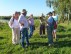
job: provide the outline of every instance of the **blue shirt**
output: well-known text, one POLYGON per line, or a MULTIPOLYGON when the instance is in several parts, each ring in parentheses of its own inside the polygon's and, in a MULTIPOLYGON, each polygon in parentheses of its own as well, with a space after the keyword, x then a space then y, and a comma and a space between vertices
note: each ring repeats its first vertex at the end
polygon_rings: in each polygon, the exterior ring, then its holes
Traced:
POLYGON ((48 22, 48 26, 52 26, 53 24, 53 18, 54 17, 50 16, 47 21, 48 22))

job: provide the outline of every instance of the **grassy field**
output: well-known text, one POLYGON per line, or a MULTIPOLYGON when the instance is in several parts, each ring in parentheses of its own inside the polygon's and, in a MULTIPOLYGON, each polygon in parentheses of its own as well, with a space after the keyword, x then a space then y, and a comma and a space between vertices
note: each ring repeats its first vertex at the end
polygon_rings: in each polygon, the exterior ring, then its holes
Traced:
POLYGON ((0 54, 71 54, 71 22, 70 25, 67 25, 66 21, 65 23, 60 23, 58 26, 58 33, 57 31, 58 40, 56 43, 54 40, 54 46, 50 47, 49 48, 47 42, 48 44, 48 39, 46 34, 42 39, 39 35, 39 25, 38 27, 39 23, 38 20, 35 20, 36 30, 35 29, 34 34, 30 40, 29 38, 30 44, 30 46, 28 47, 29 48, 23 49, 20 44, 18 45, 13 45, 11 42, 12 37, 11 33, 11 29, 9 27, 7 23, 0 23, 0 54))

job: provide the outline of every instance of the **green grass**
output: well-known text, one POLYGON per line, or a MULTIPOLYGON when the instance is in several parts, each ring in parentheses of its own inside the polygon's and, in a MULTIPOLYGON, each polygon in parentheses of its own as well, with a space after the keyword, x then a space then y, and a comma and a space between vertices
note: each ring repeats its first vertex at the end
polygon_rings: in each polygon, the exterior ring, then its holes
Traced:
POLYGON ((53 42, 55 43, 53 47, 48 47, 48 43, 47 45, 48 39, 46 34, 42 39, 39 35, 39 28, 38 24, 39 26, 39 21, 37 20, 35 20, 36 31, 35 29, 33 37, 29 40, 30 42, 30 46, 28 48, 24 49, 19 45, 21 44, 17 45, 14 45, 10 42, 12 42, 11 39, 12 39, 11 30, 8 25, 7 23, 0 23, 0 54, 71 54, 71 24, 69 25, 68 26, 66 22, 64 23, 60 23, 58 26, 58 33, 57 31, 58 41, 57 42, 53 42))

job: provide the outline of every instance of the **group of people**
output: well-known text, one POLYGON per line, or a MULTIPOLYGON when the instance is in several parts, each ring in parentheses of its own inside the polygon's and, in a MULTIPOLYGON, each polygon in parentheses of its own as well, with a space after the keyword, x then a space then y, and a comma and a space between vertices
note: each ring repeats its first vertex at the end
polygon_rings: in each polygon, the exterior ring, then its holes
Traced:
POLYGON ((47 14, 48 18, 46 21, 45 16, 42 15, 40 18, 40 36, 46 35, 45 34, 45 28, 47 28, 48 41, 49 46, 53 45, 53 37, 57 42, 57 38, 56 34, 58 21, 58 17, 55 12, 55 11, 51 12, 50 12, 47 14))
MULTIPOLYGON (((25 45, 24 42, 26 38, 26 47, 30 46, 29 45, 29 37, 30 39, 33 35, 34 29, 35 31, 35 27, 33 15, 32 13, 27 19, 26 15, 27 13, 26 9, 23 9, 21 13, 19 12, 15 12, 11 18, 9 22, 9 27, 12 28, 12 43, 15 44, 19 44, 21 42, 21 44, 24 49, 25 47, 25 45), (29 30, 30 32, 29 34, 28 31, 29 27, 31 29, 29 30), (21 39, 21 41, 19 40, 21 39)), ((40 19, 40 36, 42 36, 42 34, 45 34, 45 27, 47 27, 48 43, 50 47, 53 43, 53 38, 57 39, 56 38, 56 34, 57 24, 58 18, 55 14, 55 11, 52 12, 50 12, 47 14, 48 18, 46 22, 45 17, 46 16, 41 16, 40 19), (48 26, 45 25, 46 23, 47 25, 48 26)))

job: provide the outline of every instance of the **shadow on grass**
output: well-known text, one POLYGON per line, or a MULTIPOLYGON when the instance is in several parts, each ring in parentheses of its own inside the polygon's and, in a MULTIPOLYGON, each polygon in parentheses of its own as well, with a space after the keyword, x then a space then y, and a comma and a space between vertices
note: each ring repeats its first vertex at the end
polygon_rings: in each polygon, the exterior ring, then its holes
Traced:
MULTIPOLYGON (((56 48, 69 47, 71 47, 71 41, 61 41, 59 42, 55 42, 53 47, 56 48)), ((30 43, 30 46, 32 46, 32 48, 37 48, 45 46, 48 47, 48 43, 44 42, 45 43, 39 42, 33 42, 35 43, 30 43)))
POLYGON ((30 43, 30 46, 32 46, 32 48, 37 48, 45 46, 47 47, 48 45, 49 44, 45 42, 41 43, 43 42, 33 42, 35 43, 30 43))
POLYGON ((65 38, 66 37, 71 38, 71 34, 61 34, 56 36, 59 38, 65 38))
MULTIPOLYGON (((53 47, 58 48, 67 47, 71 47, 71 41, 66 41, 68 40, 64 41, 59 41, 55 42, 53 47)), ((48 43, 46 42, 33 42, 35 43, 30 43, 31 46, 33 46, 33 48, 37 48, 41 46, 45 46, 48 47, 48 43)), ((71 38, 71 34, 61 34, 56 36, 58 36, 58 40, 60 38, 65 38, 66 37, 71 38)), ((43 36, 42 38, 47 38, 47 36, 43 36)))
POLYGON ((56 48, 68 47, 71 47, 71 41, 59 41, 61 42, 56 42, 54 46, 56 48))
POLYGON ((66 30, 69 31, 71 32, 71 29, 66 30))
POLYGON ((4 39, 4 37, 0 37, 0 41, 2 39, 4 39))
POLYGON ((30 45, 36 45, 43 46, 47 46, 49 44, 44 42, 43 43, 41 42, 33 42, 35 43, 30 43, 30 45))
POLYGON ((47 35, 41 35, 43 36, 38 35, 34 35, 33 38, 47 38, 47 35))
MULTIPOLYGON (((67 47, 71 47, 71 41, 66 41, 68 40, 64 41, 61 41, 55 42, 53 47, 58 48, 67 47)), ((48 47, 48 43, 46 42, 33 42, 35 43, 30 43, 30 46, 32 46, 32 48, 37 48, 43 46, 44 46, 48 47)), ((57 39, 61 38, 65 38, 66 37, 71 38, 71 34, 61 34, 56 36, 59 38, 57 39)), ((47 36, 42 36, 44 37, 40 37, 43 38, 47 38, 47 36)))

